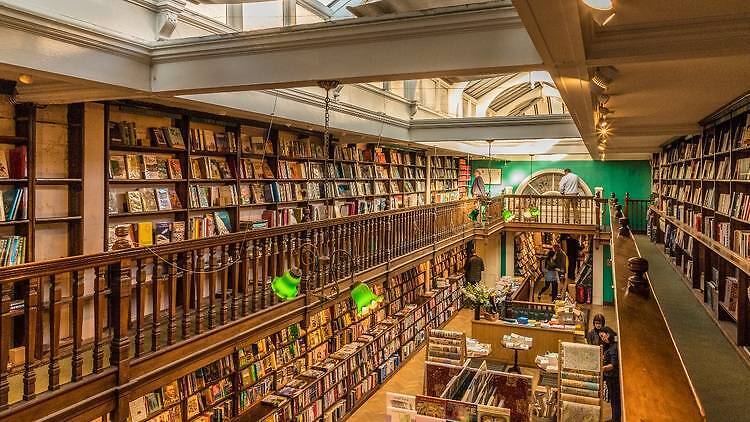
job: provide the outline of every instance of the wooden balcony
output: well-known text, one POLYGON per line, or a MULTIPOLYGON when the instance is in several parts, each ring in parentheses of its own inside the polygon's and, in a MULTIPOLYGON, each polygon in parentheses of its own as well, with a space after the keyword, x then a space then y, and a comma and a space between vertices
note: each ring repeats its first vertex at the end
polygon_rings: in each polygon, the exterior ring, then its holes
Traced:
MULTIPOLYGON (((359 281, 370 282, 471 240, 475 235, 508 227, 556 227, 575 232, 574 220, 562 220, 561 197, 510 197, 495 199, 486 210, 487 220, 480 228, 467 217, 475 205, 474 201, 463 201, 361 215, 147 247, 122 250, 0 268, 0 419, 86 421, 111 411, 112 420, 126 420, 129 401, 218 357, 230 353, 238 342, 260 337, 287 321, 298 320, 317 304, 308 294, 332 284, 323 272, 305 271, 300 245, 310 243, 325 255, 342 248, 352 255, 349 269, 359 281), (282 302, 271 292, 270 281, 293 266, 303 267, 302 294, 294 300, 282 302), (526 221, 522 207, 530 201, 542 208, 542 218, 526 221), (501 218, 506 207, 519 217, 516 221, 501 218)), ((591 198, 579 198, 585 230, 597 228, 598 202, 591 198)), ((340 281, 341 295, 347 295, 350 281, 340 281)))

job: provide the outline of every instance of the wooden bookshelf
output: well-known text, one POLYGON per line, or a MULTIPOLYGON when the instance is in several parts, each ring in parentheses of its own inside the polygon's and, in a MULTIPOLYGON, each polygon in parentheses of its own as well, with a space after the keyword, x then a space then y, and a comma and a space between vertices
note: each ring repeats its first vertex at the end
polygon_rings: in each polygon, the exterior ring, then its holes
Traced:
POLYGON ((430 170, 425 152, 397 146, 361 143, 340 139, 333 139, 326 150, 321 134, 285 127, 269 126, 256 122, 142 103, 124 101, 105 103, 106 146, 106 162, 125 167, 114 176, 108 168, 105 192, 107 205, 112 195, 112 209, 105 210, 105 227, 109 235, 104 246, 107 250, 114 239, 114 227, 126 223, 133 227, 131 241, 138 242, 135 223, 142 223, 143 230, 158 230, 162 241, 169 235, 169 241, 208 236, 221 219, 230 230, 284 225, 422 205, 426 205, 428 188, 432 188, 432 198, 445 202, 459 199, 457 160, 452 157, 432 157, 430 170), (151 195, 152 194, 178 198, 179 207, 172 201, 163 208, 133 211, 128 208, 128 193, 133 191, 134 204, 136 196, 151 195), (127 170, 129 160, 154 169, 149 176, 142 170, 131 175, 127 170), (174 145, 169 138, 169 129, 177 132, 185 146, 174 145), (179 176, 173 176, 171 172, 172 163, 179 163, 179 176), (165 140, 155 135, 155 129, 164 134, 165 140), (209 226, 208 232, 196 229, 209 226), (169 167, 163 171, 165 161, 169 167))
POLYGON ((430 156, 430 188, 433 203, 440 203, 454 201, 460 198, 458 161, 455 157, 439 156, 430 156))
MULTIPOLYGON (((351 298, 342 298, 324 305, 301 320, 290 321, 269 335, 237 345, 232 353, 204 367, 183 375, 145 395, 134 399, 130 405, 130 420, 135 422, 157 419, 171 422, 214 421, 247 421, 282 422, 294 419, 305 422, 324 420, 333 422, 345 420, 400 368, 425 342, 430 329, 442 327, 461 307, 460 277, 452 277, 454 282, 435 290, 430 295, 416 297, 396 312, 389 314, 383 306, 364 315, 357 315, 355 306, 351 298)), ((441 254, 440 265, 455 267, 463 252, 460 246, 441 254)), ((375 294, 384 294, 384 286, 372 285, 375 294)), ((421 271, 426 272, 426 264, 421 264, 421 271)))
POLYGON ((684 276, 687 282, 727 336, 741 346, 750 345, 750 314, 747 289, 750 271, 750 170, 750 100, 745 98, 702 121, 703 128, 700 134, 683 137, 665 146, 661 152, 654 155, 652 161, 652 191, 654 199, 648 229, 652 240, 664 243, 666 256, 684 276))

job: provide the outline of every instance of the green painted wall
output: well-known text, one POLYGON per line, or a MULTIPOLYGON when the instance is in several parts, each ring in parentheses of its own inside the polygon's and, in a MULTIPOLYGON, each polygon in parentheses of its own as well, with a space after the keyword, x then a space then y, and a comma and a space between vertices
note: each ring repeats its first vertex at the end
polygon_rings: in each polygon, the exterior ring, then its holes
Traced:
POLYGON ((506 267, 506 255, 507 251, 506 244, 506 239, 507 233, 501 233, 500 240, 501 245, 500 252, 500 269, 501 267, 500 275, 503 276, 508 275, 508 271, 506 267))
POLYGON ((614 303, 614 295, 613 280, 612 265, 610 264, 611 256, 611 250, 609 245, 602 245, 603 249, 603 283, 602 298, 603 302, 609 304, 614 303))
MULTIPOLYGON (((569 168, 583 179, 593 192, 595 187, 603 187, 607 198, 613 190, 619 198, 623 198, 626 192, 630 193, 631 197, 635 199, 645 199, 650 197, 650 166, 648 161, 596 161, 592 160, 584 161, 545 161, 534 159, 533 164, 533 171, 535 172, 546 169, 558 169, 569 168)), ((491 168, 502 168, 502 185, 494 184, 491 189, 492 194, 499 194, 503 186, 511 185, 515 189, 530 173, 530 161, 511 161, 506 164, 502 161, 492 161, 491 168)), ((471 161, 472 168, 486 168, 490 162, 485 160, 471 161)))

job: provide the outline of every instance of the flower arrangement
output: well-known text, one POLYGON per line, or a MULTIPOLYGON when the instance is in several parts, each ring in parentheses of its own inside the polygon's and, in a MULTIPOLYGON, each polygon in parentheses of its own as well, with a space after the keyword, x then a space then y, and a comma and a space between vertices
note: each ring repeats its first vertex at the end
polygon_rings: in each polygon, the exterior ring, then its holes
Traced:
POLYGON ((475 311, 475 319, 479 320, 480 312, 483 311, 494 314, 496 312, 493 299, 495 292, 487 287, 482 283, 470 283, 461 289, 467 301, 470 302, 475 311))

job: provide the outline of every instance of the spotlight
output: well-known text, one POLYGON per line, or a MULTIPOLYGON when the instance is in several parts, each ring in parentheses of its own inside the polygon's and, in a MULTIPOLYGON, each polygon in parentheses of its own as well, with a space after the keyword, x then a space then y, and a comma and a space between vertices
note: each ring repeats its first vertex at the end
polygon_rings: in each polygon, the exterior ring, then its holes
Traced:
POLYGON ((591 78, 591 82, 597 87, 603 91, 606 91, 618 73, 617 69, 611 66, 606 66, 604 67, 597 67, 594 72, 591 78))
POLYGON ((598 150, 602 152, 604 152, 606 149, 606 145, 603 144, 599 144, 598 146, 598 150))
POLYGON ((33 83, 33 78, 31 75, 27 74, 21 74, 20 76, 19 74, 18 80, 20 83, 28 85, 33 83))
POLYGON ((593 9, 600 10, 612 10, 613 6, 612 0, 583 0, 583 3, 587 6, 593 9))

